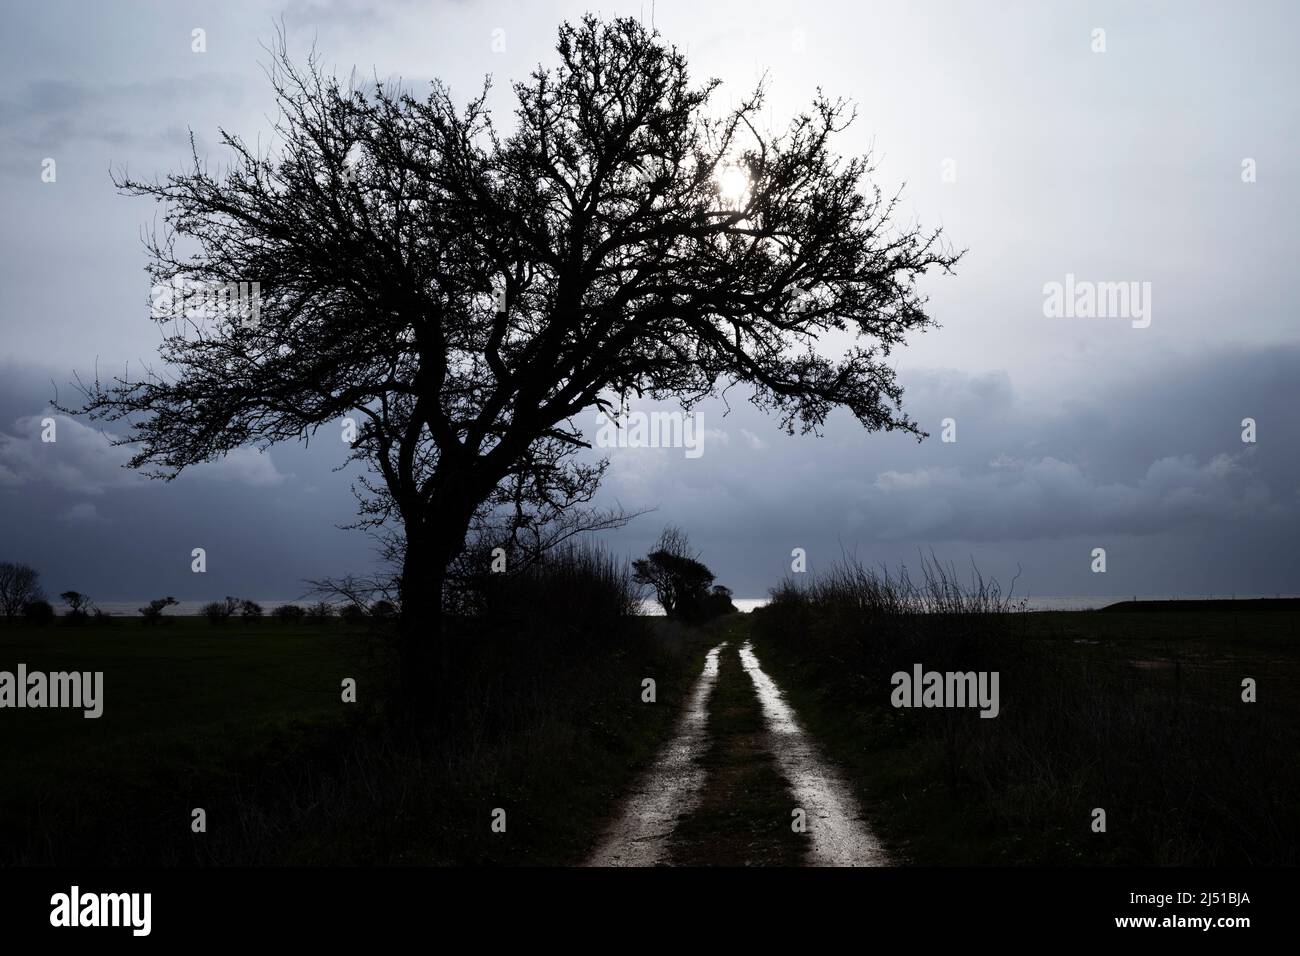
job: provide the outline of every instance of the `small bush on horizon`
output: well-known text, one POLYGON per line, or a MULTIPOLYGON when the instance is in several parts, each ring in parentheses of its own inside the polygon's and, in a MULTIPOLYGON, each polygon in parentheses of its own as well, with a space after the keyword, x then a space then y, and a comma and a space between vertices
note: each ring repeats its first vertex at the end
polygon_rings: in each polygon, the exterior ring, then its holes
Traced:
POLYGON ((53 607, 47 600, 41 599, 27 602, 22 606, 22 613, 25 620, 30 624, 41 626, 50 624, 55 619, 55 612, 53 607))
POLYGON ((229 595, 223 601, 215 601, 207 603, 202 607, 201 612, 212 624, 223 624, 233 617, 238 616, 247 623, 262 618, 263 610, 260 605, 249 599, 240 599, 229 595))
POLYGON ((223 601, 211 601, 201 607, 201 613, 211 624, 223 624, 234 614, 237 603, 236 599, 228 597, 223 601))
POLYGON ((163 620, 163 612, 168 607, 180 603, 173 597, 167 597, 153 600, 146 606, 138 609, 143 617, 145 625, 157 625, 163 620))
POLYGON ((398 610, 395 604, 391 601, 385 599, 381 599, 373 603, 369 609, 369 615, 374 619, 381 621, 390 621, 395 619, 398 615, 398 610))
POLYGON ((327 620, 334 616, 334 608, 328 603, 324 601, 318 601, 312 605, 306 610, 305 615, 308 620, 319 623, 327 620))
POLYGON ((300 606, 293 604, 282 604, 272 610, 271 617, 279 624, 284 625, 301 622, 307 614, 306 610, 300 606))

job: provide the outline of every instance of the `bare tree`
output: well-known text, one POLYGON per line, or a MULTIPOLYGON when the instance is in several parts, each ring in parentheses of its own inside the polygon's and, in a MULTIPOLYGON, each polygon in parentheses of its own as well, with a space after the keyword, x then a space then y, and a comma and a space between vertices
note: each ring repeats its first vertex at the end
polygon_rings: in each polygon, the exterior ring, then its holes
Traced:
POLYGON ((646 557, 633 562, 636 582, 653 587, 656 597, 668 617, 694 616, 701 606, 715 577, 712 571, 699 560, 700 554, 693 549, 686 534, 674 525, 665 528, 655 546, 646 557))
POLYGON ((26 564, 10 562, 0 562, 0 609, 7 621, 11 621, 22 612, 25 605, 32 602, 44 600, 45 596, 39 584, 39 574, 35 569, 26 564))
POLYGON ((155 285, 260 283, 256 318, 188 313, 169 322, 160 353, 167 372, 86 385, 85 412, 111 420, 130 417, 133 464, 165 478, 241 446, 301 438, 353 414, 361 421, 351 455, 373 470, 361 483, 363 521, 398 529, 401 551, 400 601, 408 687, 419 694, 435 674, 445 582, 478 522, 503 522, 509 535, 589 503, 606 465, 578 454, 586 445, 576 416, 613 411, 628 396, 673 397, 687 408, 732 383, 746 384, 756 405, 777 413, 785 429, 817 430, 831 410, 843 405, 868 429, 920 430, 900 409, 901 393, 886 359, 907 333, 932 324, 914 282, 929 269, 948 270, 956 259, 935 233, 896 223, 896 202, 870 183, 870 159, 838 157, 831 142, 853 119, 847 104, 821 97, 780 132, 765 128, 762 85, 732 110, 714 110, 715 80, 693 85, 683 54, 635 21, 587 18, 559 28, 558 64, 514 85, 516 123, 507 135, 493 125, 484 91, 460 107, 440 82, 423 99, 380 81, 364 92, 323 74, 314 58, 297 68, 280 40, 269 72, 281 105, 273 153, 222 132, 235 163, 214 174, 195 156, 192 170, 152 182, 119 176, 122 190, 164 204, 166 229, 148 237, 155 285), (859 340, 834 359, 817 351, 820 337, 835 330, 859 340))

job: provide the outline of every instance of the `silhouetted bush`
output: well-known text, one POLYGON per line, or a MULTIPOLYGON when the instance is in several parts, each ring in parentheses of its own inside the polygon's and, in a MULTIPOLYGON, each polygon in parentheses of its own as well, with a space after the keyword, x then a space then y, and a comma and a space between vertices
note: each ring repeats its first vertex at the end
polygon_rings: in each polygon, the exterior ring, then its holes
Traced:
POLYGON ((53 606, 47 601, 42 599, 26 602, 22 607, 22 614, 27 623, 40 626, 47 625, 53 621, 55 614, 53 606))
POLYGON ((548 638, 571 637, 575 646, 581 645, 580 635, 599 636, 620 628, 620 620, 639 614, 642 592, 627 562, 597 547, 572 544, 552 550, 536 562, 516 571, 484 574, 475 587, 460 594, 459 614, 481 620, 486 627, 518 627, 524 622, 546 632, 548 638))
POLYGON ((382 599, 375 602, 371 605, 368 614, 374 619, 380 621, 390 621, 395 619, 398 615, 398 609, 394 603, 386 599, 382 599))
POLYGON ((271 617, 278 623, 284 625, 301 622, 306 615, 306 610, 298 605, 290 604, 285 604, 276 607, 271 613, 271 617))
POLYGON ((179 604, 174 597, 169 597, 152 600, 147 606, 138 609, 143 617, 145 625, 155 625, 163 621, 163 612, 167 607, 179 604))
POLYGON ((700 600, 700 608, 703 619, 709 619, 731 613, 736 613, 737 609, 732 600, 732 590, 722 585, 714 585, 710 592, 700 600))
POLYGON ((311 621, 316 623, 323 622, 331 618, 334 614, 334 608, 328 603, 323 601, 319 601, 309 607, 306 611, 306 618, 311 621))
POLYGON ((246 622, 254 621, 261 618, 263 614, 262 606, 251 600, 228 596, 222 601, 215 601, 207 603, 202 607, 201 612, 212 624, 223 624, 233 617, 238 616, 246 622))
POLYGON ((201 607, 201 614, 207 618, 211 624, 224 624, 233 615, 235 608, 234 599, 228 597, 223 601, 211 601, 201 607))
POLYGON ((358 624, 364 622, 366 618, 366 613, 364 609, 355 604, 347 604, 338 610, 338 615, 345 623, 352 624, 358 624))

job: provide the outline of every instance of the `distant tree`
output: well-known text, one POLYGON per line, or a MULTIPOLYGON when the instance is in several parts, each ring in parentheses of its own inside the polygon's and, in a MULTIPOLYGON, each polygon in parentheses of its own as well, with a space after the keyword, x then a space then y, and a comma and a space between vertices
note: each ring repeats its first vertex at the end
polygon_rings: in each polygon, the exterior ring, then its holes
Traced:
POLYGON ((180 603, 173 597, 169 596, 165 598, 154 599, 146 606, 138 609, 146 625, 152 625, 160 623, 163 618, 163 612, 168 607, 180 603))
POLYGON ((262 607, 254 601, 226 595, 225 601, 215 601, 207 603, 201 608, 201 612, 211 623, 218 624, 224 623, 237 615, 247 622, 261 618, 263 613, 262 607))
POLYGON ((26 604, 43 601, 45 596, 39 584, 39 574, 35 569, 26 564, 10 562, 0 562, 0 611, 8 621, 12 621, 18 614, 23 613, 26 604))
POLYGON ((371 617, 377 620, 384 621, 390 621, 396 618, 397 614, 397 609, 393 602, 383 599, 371 603, 368 613, 371 617))
POLYGON ((343 577, 307 581, 311 588, 310 593, 333 599, 340 606, 353 605, 363 608, 369 607, 376 602, 382 600, 396 609, 395 593, 397 589, 390 575, 361 576, 349 574, 343 577))
POLYGON ((339 609, 338 616, 345 622, 351 624, 357 624, 363 622, 366 617, 366 612, 364 608, 356 604, 346 604, 339 609))
POLYGON ((279 624, 289 624, 301 622, 306 614, 306 610, 298 605, 292 604, 285 604, 276 607, 271 613, 271 617, 279 624))
POLYGON ((703 617, 710 618, 738 611, 733 602, 731 589, 725 586, 715 584, 702 602, 703 612, 703 617))
POLYGON ((60 593, 60 597, 69 607, 68 618, 75 621, 83 621, 88 618, 94 607, 89 596, 80 592, 71 590, 60 593))
POLYGON ((307 619, 316 622, 322 622, 327 620, 334 615, 334 607, 328 603, 323 601, 319 601, 311 605, 305 612, 307 619))
MULTIPOLYGON (((676 400, 688 408, 733 383, 745 384, 755 405, 778 414, 785 430, 817 431, 834 408, 845 407, 869 430, 921 431, 904 413, 889 354, 909 334, 932 324, 915 281, 930 269, 947 270, 958 260, 933 233, 902 222, 896 202, 872 183, 869 157, 842 158, 832 144, 854 118, 849 104, 821 97, 780 131, 769 128, 763 85, 725 110, 713 101, 718 81, 693 82, 684 55, 636 20, 587 18, 559 27, 558 64, 513 85, 516 123, 508 136, 495 129, 485 90, 461 107, 440 82, 422 100, 383 81, 361 91, 323 74, 314 58, 296 68, 281 41, 270 74, 281 109, 274 152, 222 131, 234 161, 215 169, 196 155, 192 170, 160 180, 117 179, 124 192, 163 203, 166 231, 148 242, 155 287, 259 282, 258 314, 155 316, 165 329, 157 374, 86 385, 83 413, 131 423, 123 443, 138 443, 131 465, 168 477, 241 447, 304 438, 351 415, 360 421, 351 454, 371 469, 359 482, 363 523, 397 529, 404 675, 409 703, 427 699, 437 683, 447 572, 478 533, 505 540, 584 510, 608 464, 576 457, 585 443, 577 416, 614 412, 629 395, 676 400), (816 345, 833 333, 839 357, 816 345)), ((591 513, 595 525, 620 516, 591 513)))
POLYGON ((199 612, 213 624, 225 624, 236 610, 237 600, 228 596, 225 600, 208 602, 202 606, 199 612))
POLYGON ((646 557, 633 562, 635 581, 652 587, 659 603, 670 618, 696 619, 702 615, 705 600, 715 576, 711 570, 698 560, 698 553, 693 551, 685 534, 679 529, 671 526, 665 529, 655 547, 646 557))

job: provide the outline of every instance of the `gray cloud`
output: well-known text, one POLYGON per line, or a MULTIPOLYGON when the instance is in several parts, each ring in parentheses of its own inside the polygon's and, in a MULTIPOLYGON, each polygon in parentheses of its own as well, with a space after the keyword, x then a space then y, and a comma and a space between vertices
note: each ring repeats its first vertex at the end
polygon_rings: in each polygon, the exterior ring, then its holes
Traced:
MULTIPOLYGON (((1174 11, 1107 7, 1108 53, 1088 51, 1095 10, 1089 3, 888 5, 721 0, 707 9, 660 0, 655 23, 688 52, 696 77, 720 76, 725 104, 770 68, 773 122, 804 108, 817 86, 858 101, 860 120, 840 145, 851 153, 875 144, 882 187, 908 182, 902 214, 945 227, 954 244, 971 250, 954 276, 925 284, 941 327, 898 351, 909 411, 932 436, 866 435, 846 416, 833 416, 823 437, 788 436, 743 402, 705 404, 706 454, 689 460, 677 449, 614 449, 604 502, 660 509, 606 539, 617 551, 641 552, 669 520, 687 528, 721 578, 742 594, 759 595, 788 571, 790 548, 804 547, 817 567, 849 548, 870 561, 914 561, 918 547, 985 566, 1038 594, 1300 590, 1295 584, 1300 428, 1293 401, 1300 356, 1289 273, 1300 248, 1292 214, 1300 198, 1295 7, 1260 1, 1248 16, 1224 18, 1219 4, 1187 2, 1174 11), (1069 272, 1094 280, 1152 281, 1153 325, 1043 317, 1041 287, 1069 272), (1086 555, 1107 546, 1112 570, 1091 576, 1086 555), (1258 420, 1258 444, 1240 443, 1240 420, 1258 420), (1242 158, 1258 161, 1258 182, 1240 182, 1242 158), (956 419, 958 442, 941 442, 942 419, 956 419), (941 178, 951 158, 957 181, 941 178)), ((112 597, 298 594, 302 578, 368 567, 374 556, 365 536, 336 529, 355 513, 340 449, 329 444, 239 453, 164 485, 120 469, 125 454, 86 422, 59 419, 59 443, 42 445, 36 428, 58 383, 98 362, 113 368, 151 356, 159 336, 145 316, 147 289, 137 234, 159 210, 115 195, 107 170, 128 162, 135 176, 164 175, 187 163, 189 127, 207 154, 220 126, 265 142, 272 108, 262 68, 276 13, 257 3, 92 6, 56 0, 13 8, 0 43, 0 185, 5 193, 0 318, 0 556, 37 562, 50 584, 112 597), (187 570, 190 547, 209 547, 211 573, 200 581, 187 570), (40 182, 41 157, 58 159, 58 184, 40 182), (189 30, 207 28, 208 53, 190 53, 189 30)), ((301 54, 314 39, 325 64, 346 74, 444 78, 463 96, 494 73, 497 117, 509 126, 509 83, 550 57, 556 23, 590 7, 296 0, 283 7, 291 44, 301 54)))
MULTIPOLYGON (((196 104, 238 107, 245 97, 244 80, 228 75, 205 73, 186 77, 173 76, 146 82, 96 84, 62 79, 32 81, 0 101, 0 133, 19 146, 51 152, 79 142, 100 142, 117 148, 132 145, 158 149, 188 149, 189 131, 177 119, 194 110, 196 104)), ((199 133, 200 144, 206 137, 199 133)))
MULTIPOLYGON (((51 410, 17 419, 10 429, 0 433, 0 483, 15 488, 37 484, 80 495, 99 496, 110 490, 147 487, 151 482, 140 473, 125 467, 131 455, 130 448, 113 444, 117 436, 51 410), (46 442, 43 437, 45 423, 49 423, 54 440, 46 442)), ((270 454, 251 448, 240 448, 218 461, 200 464, 186 473, 192 478, 234 482, 256 487, 274 486, 284 482, 285 476, 277 471, 270 454)))
MULTIPOLYGON (((899 435, 867 435, 848 418, 833 419, 822 438, 786 437, 746 405, 724 418, 720 405, 701 410, 709 429, 702 458, 688 461, 678 450, 609 449, 613 467, 604 495, 627 506, 661 508, 643 521, 681 523, 702 543, 724 542, 712 552, 717 566, 731 569, 744 593, 760 593, 784 573, 790 548, 801 546, 825 560, 858 547, 890 562, 914 560, 917 549, 934 546, 956 555, 1008 557, 1063 554, 1121 539, 1143 541, 1154 550, 1166 540, 1191 534, 1203 543, 1164 566, 1169 572, 1204 566, 1225 540, 1274 569, 1265 590, 1287 589, 1295 565, 1289 533, 1300 530, 1300 427, 1290 412, 1300 348, 1248 349, 1183 359, 1136 382, 1099 373, 1092 398, 1053 405, 1037 394, 1018 394, 1009 376, 1001 372, 967 375, 950 369, 903 372, 907 406, 932 436, 920 444, 899 435), (1240 420, 1249 415, 1260 423, 1257 444, 1242 444, 1240 420), (941 420, 956 419, 957 442, 941 442, 941 420), (742 437, 761 436, 767 447, 757 448, 742 437)), ((1037 561, 1029 576, 1036 593, 1073 593, 1115 583, 1065 577, 1037 561)), ((1157 576, 1149 566, 1119 590, 1146 592, 1157 576)), ((621 532, 634 549, 649 544, 646 528, 621 532)), ((1238 577, 1235 590, 1250 591, 1251 578, 1238 577)), ((1218 564, 1222 578, 1235 577, 1231 567, 1218 564)))

